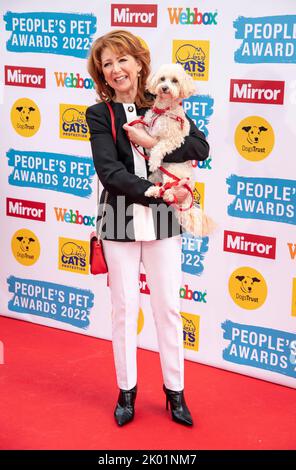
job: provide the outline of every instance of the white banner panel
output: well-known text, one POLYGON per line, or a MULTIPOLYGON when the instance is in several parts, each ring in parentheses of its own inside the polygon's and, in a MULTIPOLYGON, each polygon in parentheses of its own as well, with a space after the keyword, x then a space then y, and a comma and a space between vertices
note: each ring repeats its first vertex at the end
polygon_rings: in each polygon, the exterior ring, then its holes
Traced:
MULTIPOLYGON (((195 197, 218 224, 218 229, 211 238, 196 239, 183 234, 183 283, 181 287, 185 355, 188 359, 245 374, 292 387, 296 386, 296 271, 295 206, 296 192, 294 146, 296 134, 295 118, 296 90, 295 70, 296 56, 296 20, 295 1, 285 0, 280 2, 228 0, 224 2, 211 0, 199 2, 174 0, 123 3, 106 0, 82 2, 73 0, 67 6, 56 0, 40 2, 29 0, 25 2, 2 0, 1 5, 0 25, 1 51, 1 101, 2 133, 0 143, 1 203, 0 207, 1 235, 0 310, 3 315, 101 338, 111 338, 111 305, 106 276, 89 275, 89 235, 94 227, 96 199, 96 176, 92 161, 85 111, 96 99, 93 83, 86 70, 86 60, 92 40, 114 28, 127 28, 143 40, 151 50, 153 71, 163 63, 178 62, 196 81, 196 94, 183 102, 185 110, 207 136, 211 147, 210 157, 204 162, 193 162, 196 178, 195 197)), ((139 314, 139 346, 153 350, 158 350, 149 299, 149 290, 143 269, 139 281, 142 302, 139 314)))

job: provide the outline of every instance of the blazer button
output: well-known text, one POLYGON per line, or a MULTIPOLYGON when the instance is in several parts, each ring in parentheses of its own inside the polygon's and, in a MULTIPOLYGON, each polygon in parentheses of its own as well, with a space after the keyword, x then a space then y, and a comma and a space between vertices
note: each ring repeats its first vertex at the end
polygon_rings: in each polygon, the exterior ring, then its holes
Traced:
POLYGON ((128 109, 129 112, 133 112, 134 111, 134 107, 133 106, 129 106, 128 109))

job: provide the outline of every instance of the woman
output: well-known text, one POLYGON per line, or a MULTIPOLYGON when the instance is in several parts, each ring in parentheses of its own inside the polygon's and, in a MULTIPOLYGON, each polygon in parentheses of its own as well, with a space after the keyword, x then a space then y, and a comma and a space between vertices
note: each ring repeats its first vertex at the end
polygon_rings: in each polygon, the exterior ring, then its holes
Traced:
MULTIPOLYGON (((120 391, 114 415, 118 425, 122 426, 133 419, 137 387, 137 367, 136 362, 137 340, 137 325, 139 306, 139 285, 140 263, 144 265, 151 296, 152 309, 156 325, 164 384, 163 389, 166 395, 166 404, 170 403, 172 418, 177 422, 191 426, 193 422, 184 398, 184 370, 183 329, 181 316, 179 291, 182 280, 181 261, 181 230, 170 207, 161 199, 147 198, 144 193, 152 183, 148 180, 149 172, 147 162, 131 144, 130 139, 139 146, 150 148, 157 142, 143 131, 127 124, 145 113, 153 104, 153 97, 145 91, 146 80, 150 70, 150 53, 141 44, 137 37, 125 30, 114 30, 94 41, 88 61, 88 71, 95 82, 97 91, 103 101, 87 108, 86 117, 90 132, 93 160, 99 179, 104 187, 100 200, 107 202, 104 213, 103 247, 108 267, 112 306, 112 340, 117 381, 120 391), (110 112, 104 101, 109 101, 115 117, 116 133, 116 143, 112 136, 110 112)), ((191 131, 183 146, 165 157, 165 162, 180 162, 188 160, 205 160, 208 156, 208 145, 201 133, 190 120, 191 131)), ((182 202, 187 195, 186 188, 176 186, 174 190, 178 202, 182 202)))

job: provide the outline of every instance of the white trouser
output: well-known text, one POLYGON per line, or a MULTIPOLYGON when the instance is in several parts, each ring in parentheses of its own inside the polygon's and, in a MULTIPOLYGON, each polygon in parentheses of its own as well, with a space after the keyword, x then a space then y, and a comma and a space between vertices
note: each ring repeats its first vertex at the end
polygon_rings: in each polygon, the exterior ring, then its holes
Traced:
POLYGON ((164 385, 168 388, 177 392, 184 389, 184 368, 183 327, 180 312, 180 298, 179 293, 182 279, 181 260, 181 236, 161 240, 128 242, 110 241, 103 240, 103 247, 108 268, 112 305, 112 339, 115 365, 118 385, 120 389, 129 390, 137 384, 137 326, 140 301, 139 282, 140 264, 142 260, 146 273, 147 281, 150 290, 150 298, 157 334, 164 385))

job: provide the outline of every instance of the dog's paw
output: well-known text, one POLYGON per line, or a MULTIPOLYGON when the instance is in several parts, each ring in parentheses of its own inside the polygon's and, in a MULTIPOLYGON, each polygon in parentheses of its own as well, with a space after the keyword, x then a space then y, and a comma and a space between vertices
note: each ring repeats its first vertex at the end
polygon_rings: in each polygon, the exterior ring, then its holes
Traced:
POLYGON ((168 189, 170 190, 166 190, 163 196, 163 200, 166 202, 170 202, 168 203, 174 202, 175 198, 173 193, 172 190, 168 189))
POLYGON ((144 194, 145 196, 150 197, 158 198, 160 193, 160 187, 156 186, 152 186, 148 188, 144 194))

